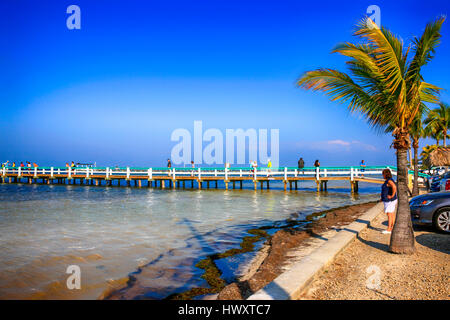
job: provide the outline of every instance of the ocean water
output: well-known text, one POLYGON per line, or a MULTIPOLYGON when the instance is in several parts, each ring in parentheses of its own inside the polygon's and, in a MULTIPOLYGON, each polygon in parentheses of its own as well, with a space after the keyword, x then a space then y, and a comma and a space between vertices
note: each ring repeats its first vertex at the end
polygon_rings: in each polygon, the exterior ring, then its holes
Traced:
POLYGON ((142 266, 146 266, 140 275, 140 285, 148 289, 148 297, 158 299, 206 283, 199 278, 202 272, 194 264, 209 254, 237 247, 249 228, 267 225, 295 216, 299 220, 314 212, 331 208, 377 200, 379 196, 379 186, 361 184, 359 195, 351 195, 348 184, 329 185, 328 192, 317 193, 312 187, 304 184, 300 190, 285 192, 275 185, 271 190, 217 190, 138 188, 55 185, 0 184, 0 299, 96 299, 111 286, 123 284, 129 274, 135 272, 142 266), (81 289, 68 289, 66 282, 70 275, 66 271, 70 265, 80 266, 81 274, 81 289))

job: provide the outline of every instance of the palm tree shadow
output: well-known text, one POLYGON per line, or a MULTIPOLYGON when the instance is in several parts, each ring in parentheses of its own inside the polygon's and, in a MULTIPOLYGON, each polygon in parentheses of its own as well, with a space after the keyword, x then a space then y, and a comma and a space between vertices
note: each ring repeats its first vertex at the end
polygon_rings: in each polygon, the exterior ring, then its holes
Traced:
MULTIPOLYGON (((386 252, 388 252, 389 247, 387 244, 383 243, 375 242, 376 241, 371 241, 361 238, 360 234, 358 234, 356 238, 364 244, 365 244, 376 249, 386 252)), ((369 226, 368 228, 376 231, 380 231, 385 230, 371 226, 369 226)))
MULTIPOLYGON (((384 230, 386 229, 380 228, 379 228, 372 226, 368 226, 368 229, 370 229, 380 232, 384 230)), ((387 224, 386 225, 387 227, 387 224)))

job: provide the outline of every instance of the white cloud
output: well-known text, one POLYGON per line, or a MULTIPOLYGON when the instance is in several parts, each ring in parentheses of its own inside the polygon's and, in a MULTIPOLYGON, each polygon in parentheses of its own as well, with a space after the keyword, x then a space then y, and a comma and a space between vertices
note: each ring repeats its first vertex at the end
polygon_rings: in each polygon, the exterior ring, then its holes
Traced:
POLYGON ((340 140, 331 140, 326 142, 329 144, 334 145, 350 146, 351 143, 346 141, 340 140))
POLYGON ((297 147, 309 149, 314 150, 337 151, 351 151, 360 150, 373 151, 377 151, 376 147, 370 144, 367 144, 357 140, 349 141, 338 139, 335 140, 319 141, 301 142, 297 143, 297 147))

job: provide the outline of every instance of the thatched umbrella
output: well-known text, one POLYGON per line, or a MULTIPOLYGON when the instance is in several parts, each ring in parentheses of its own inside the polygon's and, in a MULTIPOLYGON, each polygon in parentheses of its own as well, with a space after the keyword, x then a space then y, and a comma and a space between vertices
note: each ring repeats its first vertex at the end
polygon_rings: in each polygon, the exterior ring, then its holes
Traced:
POLYGON ((450 166, 450 148, 444 147, 440 147, 430 153, 429 159, 431 163, 432 166, 450 166))

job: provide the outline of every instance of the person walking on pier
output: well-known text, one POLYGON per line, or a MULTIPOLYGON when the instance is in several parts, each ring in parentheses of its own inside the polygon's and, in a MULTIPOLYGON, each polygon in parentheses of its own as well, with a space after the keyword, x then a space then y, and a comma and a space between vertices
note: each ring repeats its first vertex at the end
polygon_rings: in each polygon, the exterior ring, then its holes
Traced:
POLYGON ((268 172, 267 176, 268 178, 271 174, 269 173, 271 173, 272 163, 270 159, 268 159, 268 165, 267 163, 268 172))
POLYGON ((388 228, 381 233, 390 234, 393 228, 395 222, 397 199, 397 188, 392 176, 390 169, 383 169, 382 173, 385 180, 381 188, 381 199, 384 204, 384 210, 388 217, 388 228))
POLYGON ((191 172, 191 176, 195 175, 194 174, 195 165, 194 161, 191 161, 191 168, 192 168, 191 172))

